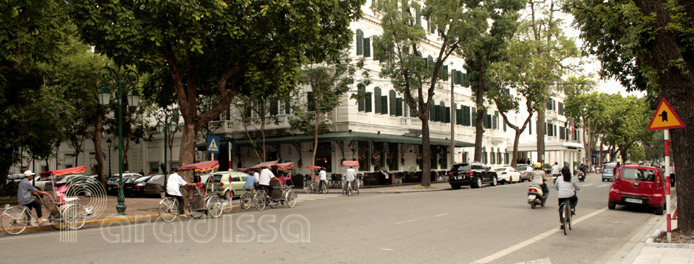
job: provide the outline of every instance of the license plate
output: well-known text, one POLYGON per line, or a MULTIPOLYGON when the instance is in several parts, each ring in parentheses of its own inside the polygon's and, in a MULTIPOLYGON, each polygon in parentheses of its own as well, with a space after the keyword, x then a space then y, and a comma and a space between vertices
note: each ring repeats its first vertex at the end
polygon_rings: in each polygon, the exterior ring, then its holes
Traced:
POLYGON ((528 195, 528 199, 530 200, 534 200, 536 197, 536 195, 528 195))
POLYGON ((625 202, 638 204, 642 204, 643 200, 630 198, 625 198, 625 202))

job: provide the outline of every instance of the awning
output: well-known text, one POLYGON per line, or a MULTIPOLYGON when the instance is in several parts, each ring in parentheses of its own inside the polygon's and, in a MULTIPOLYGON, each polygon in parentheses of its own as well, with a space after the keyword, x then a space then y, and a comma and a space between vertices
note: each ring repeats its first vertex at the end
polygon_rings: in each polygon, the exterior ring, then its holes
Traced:
MULTIPOLYGON (((325 142, 346 140, 359 141, 367 141, 391 143, 397 143, 421 145, 423 141, 421 137, 387 134, 383 134, 360 132, 332 132, 318 135, 318 142, 325 142)), ((311 142, 315 139, 310 135, 296 135, 292 136, 269 137, 265 139, 265 144, 278 144, 304 142, 311 142)), ((430 137, 430 144, 440 146, 450 146, 450 140, 430 137)), ((475 143, 471 143, 462 141, 455 141, 455 147, 473 147, 475 143)), ((236 145, 239 146, 245 146, 250 145, 250 141, 244 138, 245 139, 235 139, 236 145)), ((205 143, 196 145, 198 149, 204 151, 207 147, 205 143)), ((222 140, 219 145, 225 146, 226 141, 222 140)), ((261 142, 256 140, 256 144, 261 142)))
POLYGON ((292 169, 294 167, 294 163, 292 162, 287 162, 285 163, 281 163, 274 165, 278 170, 284 171, 292 169))
POLYGON ((342 162, 342 166, 354 166, 359 167, 359 162, 357 161, 352 161, 346 160, 342 162))
POLYGON ((307 169, 314 170, 320 170, 325 168, 320 166, 316 166, 310 165, 312 166, 306 166, 307 169))
POLYGON ((207 162, 203 162, 192 164, 181 166, 178 167, 179 170, 195 170, 195 172, 206 172, 211 171, 219 167, 219 162, 217 161, 205 161, 207 162))
POLYGON ((65 175, 74 174, 84 173, 86 170, 86 166, 78 166, 80 167, 75 167, 57 170, 43 172, 39 173, 42 177, 49 177, 51 176, 56 177, 65 175))
POLYGON ((279 162, 277 161, 267 161, 258 164, 248 169, 253 169, 268 168, 273 166, 277 164, 279 162))

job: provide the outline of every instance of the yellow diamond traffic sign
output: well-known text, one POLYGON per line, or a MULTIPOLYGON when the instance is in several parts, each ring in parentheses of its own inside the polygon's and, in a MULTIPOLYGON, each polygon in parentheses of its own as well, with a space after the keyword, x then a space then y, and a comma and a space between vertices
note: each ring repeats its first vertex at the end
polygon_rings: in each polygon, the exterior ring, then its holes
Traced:
POLYGON ((678 115, 674 111, 667 101, 663 98, 662 98, 652 119, 648 127, 648 130, 655 130, 676 128, 680 128, 685 127, 685 125, 678 115))

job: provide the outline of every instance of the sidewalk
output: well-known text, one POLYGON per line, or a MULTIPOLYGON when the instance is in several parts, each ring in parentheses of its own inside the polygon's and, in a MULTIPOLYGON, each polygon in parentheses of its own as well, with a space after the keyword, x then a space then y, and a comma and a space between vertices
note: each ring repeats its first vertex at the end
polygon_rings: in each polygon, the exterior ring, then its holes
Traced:
MULTIPOLYGON (((107 224, 117 223, 122 224, 130 224, 155 221, 159 216, 158 209, 161 198, 142 198, 126 197, 124 201, 126 208, 126 216, 121 216, 117 215, 116 204, 117 206, 117 196, 108 195, 103 211, 93 218, 88 218, 83 228, 98 227, 107 224)), ((360 193, 400 193, 421 192, 440 191, 450 189, 449 183, 433 183, 429 188, 417 188, 418 184, 408 185, 369 187, 361 188, 360 193)), ((43 224, 39 226, 27 226, 25 233, 49 230, 55 230, 50 224, 43 224)), ((239 203, 239 199, 232 201, 232 213, 240 211, 239 203)), ((0 231, 0 236, 4 236, 9 234, 0 231)), ((294 188, 302 195, 303 190, 294 188)), ((49 213, 43 207, 43 214, 49 213)), ((334 191, 340 189, 331 189, 334 191)))
MULTIPOLYGON (((665 264, 683 264, 694 263, 694 244, 660 243, 654 242, 654 238, 658 236, 661 232, 667 231, 667 216, 665 213, 651 228, 644 238, 631 251, 628 256, 625 257, 621 263, 626 264, 650 264, 654 263, 665 264)), ((677 226, 677 220, 671 220, 671 229, 674 230, 677 226)), ((673 195, 671 202, 671 206, 675 206, 677 198, 673 195)))

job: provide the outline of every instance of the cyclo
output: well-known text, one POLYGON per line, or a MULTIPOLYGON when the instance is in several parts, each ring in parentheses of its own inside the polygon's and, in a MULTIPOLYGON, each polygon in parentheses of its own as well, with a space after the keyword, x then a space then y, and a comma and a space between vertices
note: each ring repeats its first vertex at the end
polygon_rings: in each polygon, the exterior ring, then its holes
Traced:
MULTIPOLYGON (((55 229, 61 229, 65 228, 74 230, 82 228, 86 222, 88 213, 86 209, 78 203, 79 197, 67 197, 55 187, 55 181, 54 177, 58 177, 70 174, 82 173, 86 170, 86 166, 50 171, 41 173, 42 177, 49 177, 50 181, 45 188, 50 190, 47 194, 38 196, 41 203, 49 212, 48 220, 55 229)), ((6 207, 1 216, 1 225, 3 230, 9 234, 14 235, 22 233, 31 222, 30 218, 31 210, 25 206, 14 206, 10 207, 6 207)))
MULTIPOLYGON (((321 193, 326 194, 329 192, 328 183, 326 182, 325 181, 322 185, 319 178, 318 178, 318 174, 314 171, 318 171, 326 168, 319 166, 307 166, 306 168, 310 169, 312 172, 313 177, 312 178, 308 178, 304 180, 304 190, 305 188, 307 194, 314 193, 321 193), (316 179, 317 179, 319 180, 317 182, 316 179)), ((306 175, 308 176, 306 177, 312 177, 310 176, 306 175)))
MULTIPOLYGON (((187 187, 187 197, 189 198, 188 207, 191 217, 196 219, 201 218, 204 213, 213 218, 217 218, 221 216, 223 212, 223 202, 213 190, 206 191, 202 183, 196 181, 194 187, 187 187)), ((178 201, 173 197, 167 196, 160 202, 159 209, 159 213, 162 220, 166 222, 172 222, 177 218, 178 206, 178 201)), ((209 172, 219 167, 218 161, 207 161, 178 167, 180 171, 193 170, 193 173, 198 173, 209 172)))
MULTIPOLYGON (((342 192, 344 195, 351 196, 351 195, 353 191, 359 194, 360 184, 360 180, 357 174, 354 176, 354 180, 350 181, 346 181, 346 174, 342 176, 342 188, 343 192, 342 192)), ((358 168, 360 166, 359 165, 358 161, 348 161, 346 160, 342 162, 342 166, 353 166, 358 168)))
MULTIPOLYGON (((253 198, 253 202, 255 206, 256 210, 262 211, 268 204, 271 208, 275 208, 279 205, 286 205, 290 208, 295 206, 297 197, 296 193, 292 191, 293 183, 291 180, 291 171, 288 171, 294 167, 292 162, 276 164, 276 160, 274 165, 270 165, 262 163, 260 164, 263 168, 272 166, 276 168, 278 172, 281 171, 285 171, 289 173, 287 181, 280 178, 271 178, 270 185, 271 192, 268 199, 266 192, 263 188, 258 188, 253 198), (286 184, 288 180, 289 184, 286 184)), ((256 168, 257 165, 252 168, 256 168)))

